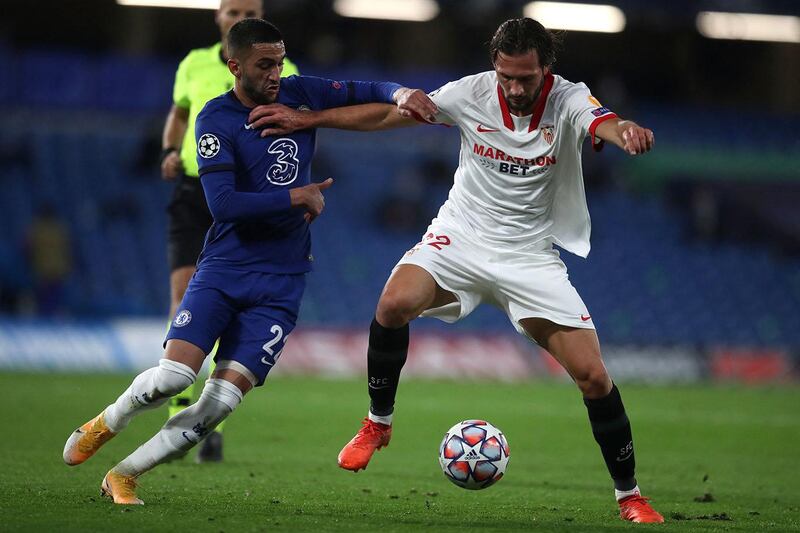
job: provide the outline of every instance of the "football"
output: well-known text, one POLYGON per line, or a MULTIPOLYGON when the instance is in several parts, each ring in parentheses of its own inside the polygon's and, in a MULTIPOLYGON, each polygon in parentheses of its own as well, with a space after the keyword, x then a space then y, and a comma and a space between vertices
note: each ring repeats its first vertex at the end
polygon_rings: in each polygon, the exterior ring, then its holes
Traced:
POLYGON ((487 488, 503 477, 509 460, 509 448, 506 438, 500 430, 485 420, 467 420, 458 423, 448 430, 441 443, 439 453, 439 461, 443 472, 450 481, 462 488, 476 490, 487 488))

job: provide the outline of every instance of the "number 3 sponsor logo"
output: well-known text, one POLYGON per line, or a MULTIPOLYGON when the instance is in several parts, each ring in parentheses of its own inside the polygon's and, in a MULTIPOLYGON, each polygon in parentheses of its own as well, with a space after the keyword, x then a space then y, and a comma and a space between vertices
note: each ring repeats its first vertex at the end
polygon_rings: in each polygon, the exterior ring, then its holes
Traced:
POLYGON ((269 167, 266 174, 267 179, 272 183, 276 185, 284 186, 293 182, 297 177, 300 162, 297 158, 298 151, 298 147, 296 143, 293 139, 285 138, 281 138, 272 142, 266 152, 277 156, 276 162, 269 167))

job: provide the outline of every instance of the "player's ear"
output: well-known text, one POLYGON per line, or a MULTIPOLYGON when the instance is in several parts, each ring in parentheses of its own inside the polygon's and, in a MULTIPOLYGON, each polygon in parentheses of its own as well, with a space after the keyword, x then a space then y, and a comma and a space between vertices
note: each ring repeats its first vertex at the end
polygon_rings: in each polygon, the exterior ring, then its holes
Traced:
POLYGON ((233 58, 229 58, 227 62, 227 67, 228 65, 229 70, 237 79, 241 77, 241 66, 238 60, 233 58))

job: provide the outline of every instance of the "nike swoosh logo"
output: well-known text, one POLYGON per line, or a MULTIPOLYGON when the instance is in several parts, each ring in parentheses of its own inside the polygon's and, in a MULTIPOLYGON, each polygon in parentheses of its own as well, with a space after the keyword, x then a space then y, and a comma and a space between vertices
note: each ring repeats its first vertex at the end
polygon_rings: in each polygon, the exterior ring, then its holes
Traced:
POLYGON ((581 315, 580 317, 583 322, 587 321, 591 319, 591 316, 589 315, 581 315))
POLYGON ((481 133, 498 132, 501 130, 497 129, 485 128, 482 124, 478 124, 476 131, 481 133))
POLYGON ((251 130, 253 128, 252 124, 248 124, 246 123, 245 122, 244 127, 247 130, 251 130))
POLYGON ((197 444, 196 441, 191 440, 188 436, 187 438, 187 432, 183 430, 182 435, 189 443, 193 444, 197 444))
POLYGON ((389 388, 389 386, 387 385, 379 386, 375 386, 371 384, 368 384, 369 388, 375 390, 379 390, 389 388))
POLYGON ((269 366, 273 366, 275 364, 273 363, 268 361, 266 357, 262 357, 261 360, 262 363, 269 366))
POLYGON ((623 457, 620 457, 616 458, 617 463, 618 462, 621 462, 626 460, 632 456, 633 452, 632 450, 630 453, 623 457))

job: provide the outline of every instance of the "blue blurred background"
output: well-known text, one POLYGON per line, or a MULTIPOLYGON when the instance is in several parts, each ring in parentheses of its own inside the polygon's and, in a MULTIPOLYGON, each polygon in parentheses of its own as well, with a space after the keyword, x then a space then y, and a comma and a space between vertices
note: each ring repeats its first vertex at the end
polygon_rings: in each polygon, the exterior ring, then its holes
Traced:
MULTIPOLYGON (((683 347, 694 352, 720 349, 782 354, 791 375, 800 347, 800 44, 710 39, 699 35, 693 20, 704 9, 800 15, 798 2, 774 0, 612 2, 624 11, 628 23, 622 33, 566 32, 555 71, 573 81, 585 81, 605 106, 656 131, 656 151, 632 159, 612 147, 597 155, 585 149, 584 169, 592 226, 592 252, 586 261, 563 252, 573 282, 588 305, 603 344, 647 348, 683 347)), ((99 323, 120 317, 167 321, 166 207, 173 185, 159 179, 160 134, 169 107, 176 65, 190 49, 215 43, 219 36, 210 10, 122 7, 110 0, 47 2, 48 12, 35 15, 22 3, 7 6, 0 27, 0 169, 0 333, 31 323, 99 323)), ((299 328, 366 329, 381 289, 394 263, 417 240, 446 197, 458 159, 458 131, 426 126, 400 131, 368 134, 328 131, 320 132, 314 178, 335 177, 324 215, 313 225, 316 265, 302 309, 299 328)), ((339 17, 329 1, 268 0, 265 15, 283 30, 289 56, 303 73, 340 79, 387 79, 431 91, 449 80, 490 68, 485 44, 501 21, 522 15, 524 2, 505 0, 439 1, 440 13, 430 22, 393 22, 339 17)), ((454 327, 423 319, 414 328, 467 330, 471 334, 513 334, 504 314, 483 307, 454 327)), ((6 347, 3 365, 14 367, 13 350, 6 347)))

